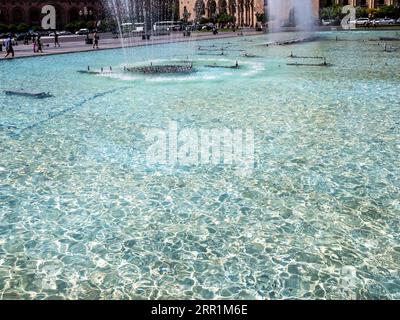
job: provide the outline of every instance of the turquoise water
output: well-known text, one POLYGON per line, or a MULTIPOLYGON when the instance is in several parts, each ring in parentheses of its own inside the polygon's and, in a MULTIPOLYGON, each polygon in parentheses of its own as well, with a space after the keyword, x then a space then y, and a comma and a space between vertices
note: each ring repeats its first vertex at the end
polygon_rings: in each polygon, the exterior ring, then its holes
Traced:
MULTIPOLYGON (((130 49, 125 53, 121 50, 103 51, 0 62, 0 91, 19 88, 37 91, 50 91, 55 98, 38 100, 0 95, 0 298, 5 299, 218 299, 346 298, 353 299, 400 299, 400 238, 399 83, 400 51, 384 52, 379 36, 398 37, 396 32, 364 32, 328 33, 318 34, 318 41, 290 46, 264 46, 271 40, 268 35, 130 49), (255 164, 252 174, 241 176, 229 165, 168 166, 148 166, 145 160, 147 127, 167 128, 169 121, 176 121, 180 128, 252 128, 255 136, 255 164), (133 65, 192 59, 197 72, 191 75, 139 76, 122 72, 125 56, 133 65), (288 66, 290 52, 300 56, 326 56, 329 68, 288 66), (224 56, 199 55, 198 45, 230 47, 224 56), (94 69, 113 67, 113 73, 96 76, 76 73, 89 65, 94 69), (207 64, 233 65, 237 59, 242 67, 238 70, 206 68, 207 64), (257 56, 252 58, 242 58, 240 48, 257 56)), ((389 46, 400 48, 400 42, 392 41, 389 46)))

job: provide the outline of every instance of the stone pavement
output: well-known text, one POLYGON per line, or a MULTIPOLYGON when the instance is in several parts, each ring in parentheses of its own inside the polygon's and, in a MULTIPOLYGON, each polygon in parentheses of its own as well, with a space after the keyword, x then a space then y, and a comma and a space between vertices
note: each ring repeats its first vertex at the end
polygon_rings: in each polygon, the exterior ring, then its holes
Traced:
MULTIPOLYGON (((42 38, 44 44, 43 49, 43 53, 33 53, 33 44, 23 45, 21 41, 18 46, 14 46, 15 58, 20 58, 44 56, 49 55, 73 53, 79 52, 98 51, 92 48, 92 45, 85 45, 85 36, 81 36, 73 38, 61 37, 59 38, 61 46, 60 48, 54 48, 53 42, 52 38, 42 38)), ((125 43, 129 42, 129 47, 180 42, 190 42, 204 40, 229 38, 234 37, 240 37, 239 33, 227 32, 222 32, 217 35, 213 35, 212 33, 198 32, 194 32, 191 37, 184 37, 182 33, 177 33, 170 36, 155 36, 148 40, 144 40, 140 37, 136 37, 131 41, 125 41, 125 43)), ((102 34, 101 36, 98 50, 103 50, 121 48, 122 46, 120 39, 114 39, 110 37, 102 39, 102 34)), ((250 31, 243 31, 243 35, 259 35, 263 33, 248 30, 250 31)), ((5 51, 3 46, 3 50, 0 54, 0 60, 4 60, 5 51)))

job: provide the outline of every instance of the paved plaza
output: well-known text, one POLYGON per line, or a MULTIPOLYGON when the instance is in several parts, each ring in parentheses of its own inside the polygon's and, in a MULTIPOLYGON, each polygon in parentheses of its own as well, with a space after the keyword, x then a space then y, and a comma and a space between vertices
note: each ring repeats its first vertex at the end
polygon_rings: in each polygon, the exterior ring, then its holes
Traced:
MULTIPOLYGON (((85 43, 86 36, 66 36, 58 38, 62 47, 54 47, 54 37, 43 37, 42 39, 44 46, 43 53, 33 53, 33 45, 31 42, 27 45, 22 44, 22 40, 18 42, 18 45, 14 46, 15 58, 34 57, 39 56, 80 52, 94 51, 93 46, 85 43)), ((209 33, 202 32, 194 33, 189 37, 184 37, 182 33, 175 33, 169 36, 155 36, 148 40, 144 40, 140 37, 136 37, 129 41, 129 45, 125 40, 125 46, 129 46, 134 47, 139 46, 170 43, 177 42, 181 42, 198 41, 210 39, 219 39, 250 35, 262 34, 253 30, 244 30, 239 32, 222 32, 216 35, 209 33)), ((106 33, 104 34, 100 34, 100 46, 99 50, 114 49, 122 47, 120 38, 113 38, 111 33, 106 33)), ((3 51, 0 56, 0 60, 4 60, 4 46, 3 51)))

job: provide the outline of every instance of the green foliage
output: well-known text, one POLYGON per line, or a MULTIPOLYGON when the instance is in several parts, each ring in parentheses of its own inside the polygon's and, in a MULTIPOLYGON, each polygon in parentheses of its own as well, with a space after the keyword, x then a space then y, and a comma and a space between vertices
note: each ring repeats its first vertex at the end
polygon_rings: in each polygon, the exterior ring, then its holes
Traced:
POLYGON ((80 22, 76 22, 76 28, 77 30, 87 28, 87 22, 85 21, 78 21, 80 22))
POLYGON ((255 14, 257 21, 257 22, 264 23, 266 22, 265 17, 265 16, 264 12, 258 12, 255 14))
POLYGON ((25 24, 20 24, 16 27, 16 31, 19 33, 23 33, 29 31, 30 27, 29 25, 25 24))
POLYGON ((37 31, 41 30, 41 27, 37 26, 30 26, 27 24, 23 24, 25 23, 21 24, 17 24, 19 25, 12 24, 8 25, 2 24, 0 24, 0 33, 5 33, 9 32, 16 33, 24 33, 29 31, 30 30, 37 31))
POLYGON ((356 10, 356 16, 359 18, 364 17, 368 17, 370 13, 371 10, 369 8, 363 7, 357 7, 356 10))
POLYGON ((69 23, 65 26, 66 31, 74 32, 80 29, 88 28, 89 29, 93 29, 93 21, 88 21, 90 22, 84 21, 77 21, 69 23))
POLYGON ((66 30, 72 32, 76 31, 76 24, 72 22, 70 23, 68 23, 65 27, 66 30))
POLYGON ((342 14, 342 10, 343 6, 339 5, 333 5, 333 6, 322 8, 320 11, 320 17, 323 19, 337 19, 341 18, 346 15, 344 14, 342 14))
POLYGON ((43 29, 39 26, 32 26, 30 29, 35 32, 38 31, 42 30, 43 29))
POLYGON ((6 33, 8 30, 8 26, 4 24, 0 24, 0 33, 6 33))
POLYGON ((387 17, 390 18, 395 18, 397 19, 400 15, 400 8, 390 5, 386 5, 380 7, 376 9, 372 9, 363 7, 357 7, 357 9, 356 13, 357 17, 364 17, 383 18, 387 17))
POLYGON ((98 30, 102 32, 113 31, 117 29, 117 24, 114 19, 103 19, 101 22, 101 23, 98 28, 98 30))
POLYGON ((201 17, 199 22, 201 23, 199 24, 206 24, 211 22, 211 19, 205 17, 201 17))
POLYGON ((224 24, 228 23, 235 22, 235 17, 226 13, 221 13, 223 14, 218 15, 216 20, 217 20, 218 23, 224 24))
POLYGON ((16 32, 17 30, 17 26, 14 24, 10 24, 8 27, 8 32, 16 32))
POLYGON ((395 7, 392 5, 384 5, 386 6, 379 7, 376 11, 375 16, 379 18, 386 18, 384 17, 393 18, 398 18, 400 14, 400 8, 396 7, 395 7))
POLYGON ((86 28, 90 30, 95 29, 96 29, 96 21, 90 21, 86 22, 84 29, 85 28, 86 28))

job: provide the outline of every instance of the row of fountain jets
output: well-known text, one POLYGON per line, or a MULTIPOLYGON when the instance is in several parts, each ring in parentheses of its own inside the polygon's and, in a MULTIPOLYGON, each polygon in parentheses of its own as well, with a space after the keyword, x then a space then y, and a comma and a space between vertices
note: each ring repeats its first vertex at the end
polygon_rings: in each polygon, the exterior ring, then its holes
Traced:
MULTIPOLYGON (((156 22, 161 21, 172 21, 176 18, 166 0, 103 0, 107 4, 109 11, 113 18, 117 21, 119 29, 121 42, 125 57, 126 63, 134 59, 130 55, 135 54, 131 51, 125 49, 134 41, 132 36, 127 36, 123 34, 123 27, 125 23, 143 23, 145 33, 152 29, 156 22)), ((282 27, 283 23, 289 21, 294 24, 303 31, 311 29, 313 23, 312 6, 312 0, 270 0, 265 1, 266 7, 266 13, 269 18, 268 27, 269 31, 278 34, 282 27)), ((208 4, 208 0, 202 0, 203 6, 208 4)), ((245 54, 246 58, 251 55, 245 54)), ((195 1, 197 7, 198 0, 195 1)), ((195 6, 195 11, 199 9, 195 6)), ((203 13, 205 8, 201 8, 203 13)), ((89 70, 84 72, 92 72, 89 70)), ((147 65, 145 68, 149 68, 147 65)))

